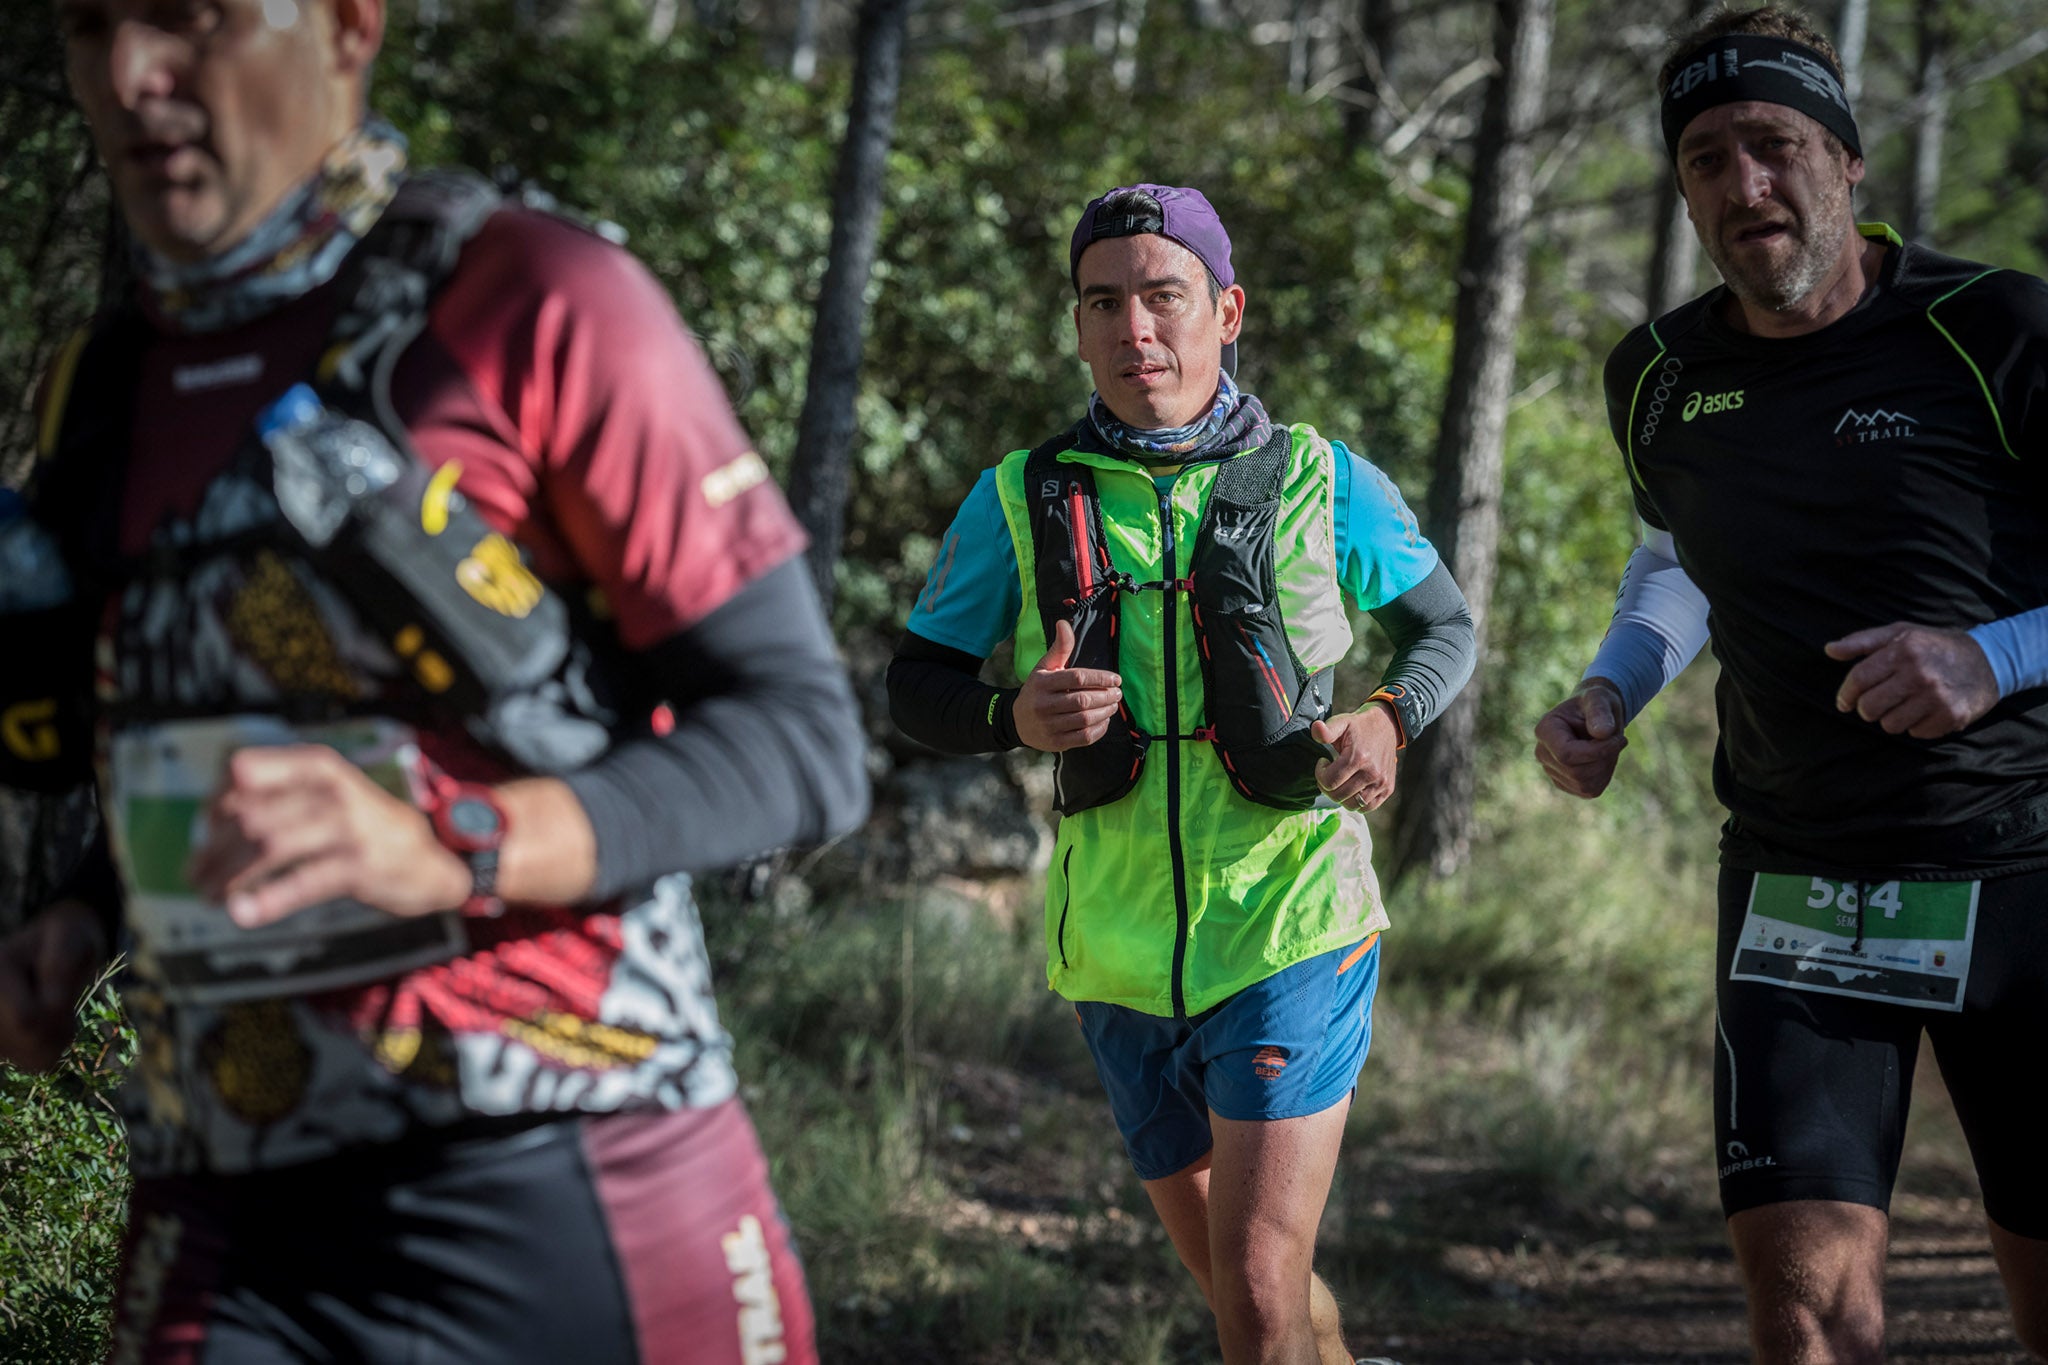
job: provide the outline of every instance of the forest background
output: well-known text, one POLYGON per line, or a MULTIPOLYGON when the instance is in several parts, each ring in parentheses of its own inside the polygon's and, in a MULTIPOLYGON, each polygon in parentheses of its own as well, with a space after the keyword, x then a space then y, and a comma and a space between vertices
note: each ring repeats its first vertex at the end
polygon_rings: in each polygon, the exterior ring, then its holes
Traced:
MULTIPOLYGON (((1728 1279, 1713 1220, 1709 1108, 1713 843, 1711 661, 1705 658, 1637 723, 1615 789, 1596 805, 1556 797, 1526 755, 1533 718, 1570 689, 1604 626, 1634 521, 1600 396, 1601 361, 1625 330, 1709 285, 1655 136, 1653 75, 1684 0, 1612 8, 1579 0, 694 0, 396 0, 372 103, 410 136, 416 164, 466 163, 528 197, 577 209, 623 239, 672 292, 816 540, 813 561, 868 711, 879 806, 869 828, 825 851, 763 864, 706 889, 709 930, 751 1103, 807 1262, 830 1361, 1164 1361, 1208 1359, 1206 1321, 1124 1162, 1068 1011, 1045 991, 1037 898, 1049 845, 1049 770, 1034 756, 959 762, 923 751, 887 726, 880 674, 953 510, 981 468, 1071 422, 1089 388, 1073 349, 1064 247, 1080 205, 1105 187, 1142 180, 1202 186, 1223 213, 1249 303, 1239 379, 1284 420, 1311 420, 1399 482, 1483 615, 1484 663, 1464 702, 1403 764, 1400 794, 1378 823, 1394 916, 1374 1043, 1324 1228, 1322 1264, 1365 1345, 1416 1360, 1501 1359, 1741 1359, 1695 1341, 1593 1354, 1573 1334, 1624 1309, 1604 1268, 1681 1240, 1698 1275, 1728 1279), (1539 1350, 1531 1324, 1549 1312, 1557 1340, 1539 1350)), ((1852 0, 1818 15, 1845 52, 1871 165, 1859 212, 1952 253, 2043 273, 2048 247, 2048 18, 2029 0, 1852 0)), ((0 1071, 0 1361, 99 1359, 125 1190, 121 1133, 105 1102, 131 1048, 110 989, 88 998, 80 1047, 48 1078, 0 1071)), ((65 92, 49 6, 15 0, 0 11, 0 472, 23 474, 35 380, 55 347, 127 275, 102 180, 65 92)), ((59 869, 76 810, 0 799, 0 925, 14 922, 59 869)), ((1920 1187, 1968 1212, 1966 1160, 1937 1114, 1918 1126, 1920 1187)), ((1386 654, 1364 621, 1338 695, 1363 697, 1386 654)))

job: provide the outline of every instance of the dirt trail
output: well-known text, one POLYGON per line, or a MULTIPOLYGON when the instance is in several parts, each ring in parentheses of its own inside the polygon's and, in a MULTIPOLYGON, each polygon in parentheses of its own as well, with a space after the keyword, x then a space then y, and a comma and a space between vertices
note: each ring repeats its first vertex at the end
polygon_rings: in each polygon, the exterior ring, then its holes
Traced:
MULTIPOLYGON (((1639 1209, 1613 1231, 1524 1231, 1510 1246, 1446 1244, 1440 1259, 1455 1292, 1426 1316, 1405 1318, 1358 1345, 1408 1365, 1732 1365, 1749 1360, 1741 1292, 1720 1217, 1694 1199, 1690 1212, 1660 1220, 1639 1209)), ((1886 1292, 1889 1359, 1961 1365, 2022 1365, 2031 1360, 2013 1337, 1965 1142, 1930 1052, 1917 1068, 1905 1157, 1894 1207, 1886 1292)), ((1469 1207, 1444 1210, 1455 1228, 1472 1214, 1469 1207)))
MULTIPOLYGON (((1738 1365, 1749 1360, 1742 1298, 1723 1225, 1702 1179, 1655 1211, 1641 1206, 1573 1212, 1522 1201, 1496 1171, 1432 1154, 1360 1151, 1352 1188, 1376 1193, 1326 1221, 1321 1270, 1340 1295, 1353 1350, 1410 1365, 1738 1365)), ((985 1235, 1079 1267, 1094 1284, 1095 1321, 1145 1314, 1171 1321, 1162 1350, 1144 1358, 1174 1365, 1214 1365, 1213 1329, 1131 1181, 1097 1095, 987 1068, 955 1066, 943 1086, 963 1123, 939 1163, 952 1198, 942 1220, 963 1235, 985 1235)), ((1889 1359, 1963 1365, 2022 1365, 2029 1360, 2013 1339, 1965 1146, 1930 1059, 1921 1068, 1894 1219, 1887 1292, 1889 1359)), ((947 1365, 1009 1365, 1034 1356, 1013 1350, 944 1357, 947 1365)), ((1123 1365, 1113 1354, 1090 1358, 1063 1351, 1056 1358, 1123 1365)))
MULTIPOLYGON (((1476 1301, 1369 1337, 1353 1343, 1411 1365, 1562 1365, 1737 1365, 1748 1360, 1741 1295, 1719 1222, 1703 1217, 1576 1245, 1553 1237, 1536 1250, 1453 1245, 1445 1253, 1444 1266, 1476 1301)), ((1980 1212, 1972 1199, 1909 1193, 1896 1202, 1887 1294, 1891 1359, 1989 1365, 2029 1360, 2013 1341, 1980 1212)))

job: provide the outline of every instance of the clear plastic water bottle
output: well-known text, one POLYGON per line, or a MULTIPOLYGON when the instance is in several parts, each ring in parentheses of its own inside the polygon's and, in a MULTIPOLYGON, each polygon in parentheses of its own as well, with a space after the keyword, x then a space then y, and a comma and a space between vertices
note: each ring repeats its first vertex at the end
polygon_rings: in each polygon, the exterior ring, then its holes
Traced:
POLYGON ((0 612, 17 613, 40 611, 62 605, 72 596, 72 581, 55 539, 28 511, 24 500, 13 490, 0 489, 0 612))
POLYGON ((379 428, 329 410, 308 385, 296 384, 257 415, 256 431, 273 458, 274 491, 283 514, 308 543, 318 548, 328 545, 348 518, 351 505, 395 483, 405 469, 404 458, 379 428))

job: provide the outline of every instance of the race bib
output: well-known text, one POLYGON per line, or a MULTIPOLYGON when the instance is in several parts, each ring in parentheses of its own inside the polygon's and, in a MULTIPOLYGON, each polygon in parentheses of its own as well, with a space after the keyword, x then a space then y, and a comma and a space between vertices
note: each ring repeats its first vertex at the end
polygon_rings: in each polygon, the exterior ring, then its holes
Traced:
POLYGON ((109 751, 107 819, 110 842, 125 886, 137 971, 160 985, 167 1000, 210 1004, 306 993, 373 981, 458 955, 468 944, 460 914, 452 912, 413 918, 397 917, 352 900, 335 900, 306 908, 273 925, 247 930, 231 921, 222 905, 201 898, 185 880, 184 866, 204 836, 204 810, 230 754, 243 747, 311 742, 333 747, 389 792, 416 804, 420 756, 411 730, 378 717, 296 727, 271 716, 233 716, 128 728, 113 737, 109 751))
POLYGON ((1797 989, 1954 1012, 1960 1011, 1968 978, 1980 882, 1861 881, 1758 873, 1731 968, 1730 980, 1763 982, 1797 989))

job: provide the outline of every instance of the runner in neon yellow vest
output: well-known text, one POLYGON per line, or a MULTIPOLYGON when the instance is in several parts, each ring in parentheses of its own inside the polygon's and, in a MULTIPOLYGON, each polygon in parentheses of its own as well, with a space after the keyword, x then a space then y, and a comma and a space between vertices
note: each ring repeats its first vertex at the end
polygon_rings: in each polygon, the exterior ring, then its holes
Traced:
POLYGON ((1473 666, 1472 625, 1463 599, 1392 483, 1364 460, 1306 425, 1282 426, 1232 379, 1245 304, 1221 221, 1198 190, 1143 184, 1109 192, 1084 209, 1069 253, 1079 354, 1096 382, 1088 412, 1062 434, 1011 454, 976 483, 947 534, 889 675, 892 712, 906 733, 949 753, 982 753, 1024 745, 1056 754, 1060 826, 1048 883, 1045 928, 1050 986, 1074 1002, 1133 1163, 1180 1254, 1215 1312, 1224 1359, 1348 1361, 1333 1299, 1309 1268, 1349 1103, 1368 1045, 1383 911, 1363 814, 1392 794, 1397 752, 1457 692, 1473 666), (1397 646, 1380 686, 1357 711, 1333 706, 1331 671, 1354 643, 1344 599, 1372 612, 1397 646), (1009 636, 1021 665, 1014 688, 979 681, 985 658, 1009 636))

